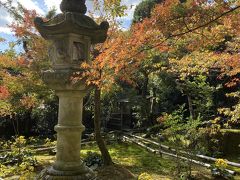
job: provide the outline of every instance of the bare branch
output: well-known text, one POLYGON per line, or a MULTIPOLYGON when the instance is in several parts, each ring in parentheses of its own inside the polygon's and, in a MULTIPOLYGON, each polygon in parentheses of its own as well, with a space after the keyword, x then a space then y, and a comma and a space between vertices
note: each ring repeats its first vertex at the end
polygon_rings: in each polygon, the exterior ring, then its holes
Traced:
POLYGON ((187 30, 187 31, 176 34, 173 34, 168 37, 175 37, 184 35, 188 33, 190 33, 197 30, 198 29, 205 27, 213 23, 224 16, 225 16, 234 11, 240 8, 240 6, 237 6, 233 8, 228 11, 225 12, 213 19, 203 24, 191 29, 187 30))

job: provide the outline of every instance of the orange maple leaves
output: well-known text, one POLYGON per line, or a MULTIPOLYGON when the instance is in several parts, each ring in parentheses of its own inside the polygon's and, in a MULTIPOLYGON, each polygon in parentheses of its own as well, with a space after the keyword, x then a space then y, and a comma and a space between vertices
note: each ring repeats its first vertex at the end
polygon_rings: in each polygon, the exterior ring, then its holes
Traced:
POLYGON ((3 100, 9 98, 10 94, 8 88, 6 86, 2 85, 1 87, 0 85, 0 100, 3 100))
POLYGON ((240 54, 236 54, 234 55, 229 55, 229 57, 223 61, 221 63, 221 74, 220 78, 224 78, 222 77, 227 76, 229 77, 229 80, 224 84, 228 87, 239 87, 240 85, 240 54))
POLYGON ((18 22, 13 22, 10 26, 10 27, 17 37, 21 37, 30 35, 35 34, 36 34, 36 31, 34 27, 34 19, 37 15, 36 11, 34 10, 30 10, 24 9, 22 23, 18 22))

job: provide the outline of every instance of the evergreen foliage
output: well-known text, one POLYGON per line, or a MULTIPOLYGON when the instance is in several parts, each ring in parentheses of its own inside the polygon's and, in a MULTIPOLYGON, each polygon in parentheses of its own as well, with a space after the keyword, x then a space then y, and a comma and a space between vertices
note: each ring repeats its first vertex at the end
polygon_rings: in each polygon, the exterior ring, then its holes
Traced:
POLYGON ((164 2, 164 0, 144 0, 139 4, 138 4, 134 12, 133 19, 133 23, 141 22, 143 19, 148 18, 151 16, 151 12, 154 7, 156 4, 164 2))

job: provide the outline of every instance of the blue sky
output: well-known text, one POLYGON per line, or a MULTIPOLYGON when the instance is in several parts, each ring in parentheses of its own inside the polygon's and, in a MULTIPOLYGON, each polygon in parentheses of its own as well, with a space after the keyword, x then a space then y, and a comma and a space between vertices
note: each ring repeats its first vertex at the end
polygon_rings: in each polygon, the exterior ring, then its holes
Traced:
MULTIPOLYGON (((56 7, 58 12, 60 12, 59 5, 61 1, 62 0, 13 0, 14 5, 17 2, 21 3, 24 7, 28 9, 32 9, 36 10, 39 14, 43 15, 47 13, 51 8, 55 6, 56 7)), ((3 51, 8 48, 8 46, 9 42, 16 41, 16 39, 8 26, 13 20, 6 10, 0 7, 0 37, 6 39, 6 41, 2 43, 1 41, 0 46, 0 52, 3 51)), ((122 3, 127 5, 129 8, 127 11, 127 16, 123 18, 122 19, 123 23, 122 26, 125 30, 126 29, 130 26, 133 15, 134 10, 137 4, 138 4, 143 0, 122 0, 122 3)), ((92 1, 94 0, 86 0, 86 4, 89 10, 93 9, 92 8, 92 1)), ((19 53, 21 51, 21 47, 17 46, 16 49, 19 53)), ((0 0, 1 2, 5 2, 7 0, 0 0)))

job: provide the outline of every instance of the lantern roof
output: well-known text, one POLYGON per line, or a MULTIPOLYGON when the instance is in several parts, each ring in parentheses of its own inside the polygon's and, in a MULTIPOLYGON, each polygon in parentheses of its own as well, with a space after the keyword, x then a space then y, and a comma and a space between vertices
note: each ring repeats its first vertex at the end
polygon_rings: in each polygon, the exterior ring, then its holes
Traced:
POLYGON ((62 35, 72 33, 80 35, 87 36, 91 39, 91 43, 93 44, 97 43, 101 43, 105 41, 107 37, 107 33, 109 26, 108 22, 104 21, 99 25, 91 18, 83 14, 87 13, 86 12, 86 9, 85 0, 63 0, 60 6, 60 7, 63 12, 63 13, 57 15, 53 18, 47 21, 45 21, 41 18, 37 17, 34 21, 36 27, 42 36, 42 37, 46 39, 50 39, 54 36, 58 35, 62 35))

